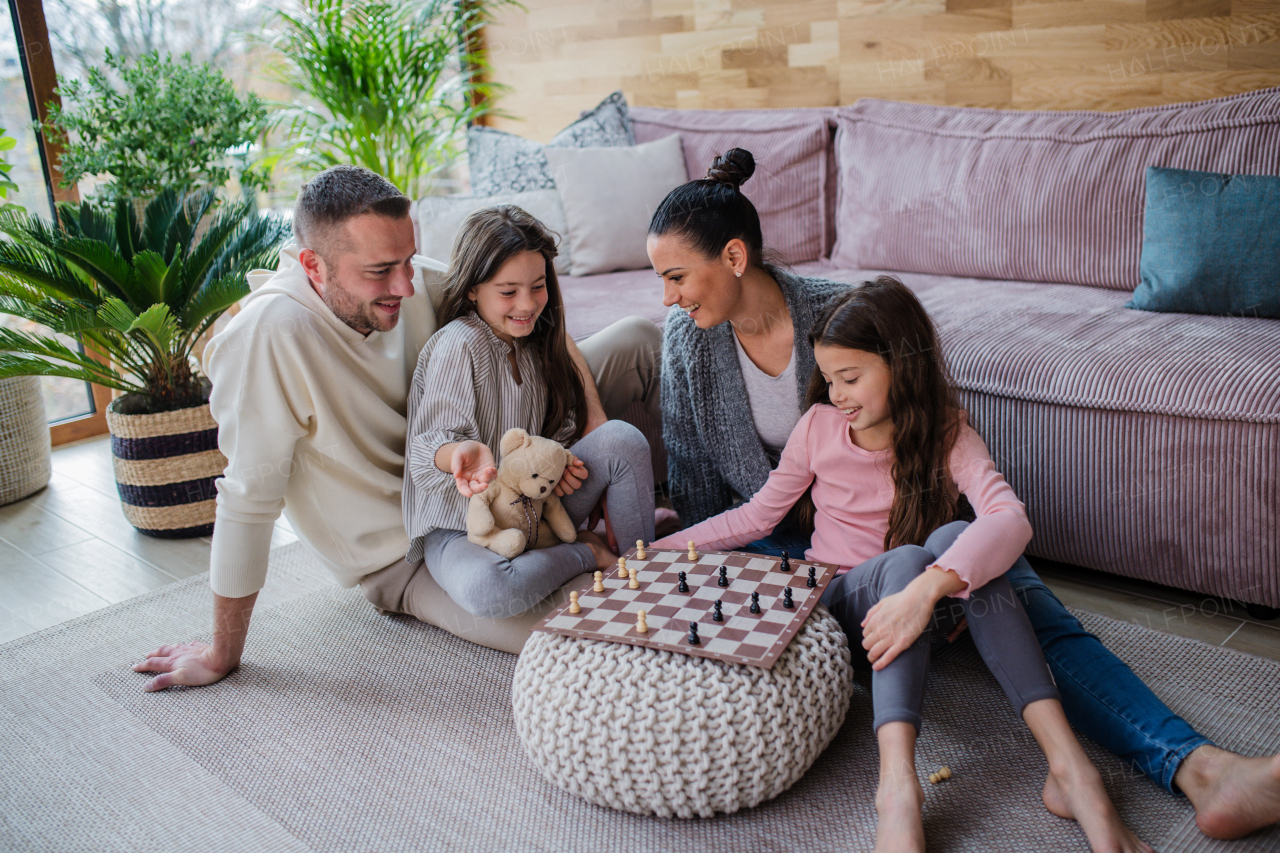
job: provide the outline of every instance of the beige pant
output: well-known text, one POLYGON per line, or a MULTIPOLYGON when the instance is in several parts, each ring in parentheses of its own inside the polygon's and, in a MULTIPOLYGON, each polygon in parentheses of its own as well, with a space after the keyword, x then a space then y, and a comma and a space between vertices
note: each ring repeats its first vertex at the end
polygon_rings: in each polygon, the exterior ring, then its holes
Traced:
POLYGON ((412 563, 402 560, 362 578, 360 585, 366 597, 380 612, 407 614, 476 644, 519 655, 535 624, 548 612, 567 601, 569 589, 580 589, 591 579, 591 575, 580 575, 524 613, 511 618, 488 618, 475 616, 463 609, 437 584, 423 562, 412 563))
MULTIPOLYGON (((404 613, 480 645, 518 655, 530 635, 532 627, 550 611, 567 600, 568 590, 582 587, 591 577, 582 574, 524 613, 510 618, 476 617, 462 608, 437 584, 422 561, 412 564, 402 560, 362 578, 360 587, 370 602, 383 613, 404 613)), ((652 322, 638 316, 621 320, 578 343, 598 387, 604 411, 610 419, 621 419, 634 402, 639 404, 654 423, 660 424, 659 373, 662 334, 652 322)))

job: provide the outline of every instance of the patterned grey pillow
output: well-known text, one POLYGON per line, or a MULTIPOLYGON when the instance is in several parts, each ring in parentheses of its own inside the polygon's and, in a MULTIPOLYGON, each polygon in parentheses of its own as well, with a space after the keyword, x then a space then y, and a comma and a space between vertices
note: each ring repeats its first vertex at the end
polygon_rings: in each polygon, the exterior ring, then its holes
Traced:
MULTIPOLYGON (((543 145, 507 132, 481 126, 472 126, 468 131, 468 151, 472 192, 476 197, 554 188, 555 183, 543 153, 543 145)), ((631 146, 636 143, 622 91, 616 91, 557 134, 547 145, 557 147, 602 147, 631 146)))

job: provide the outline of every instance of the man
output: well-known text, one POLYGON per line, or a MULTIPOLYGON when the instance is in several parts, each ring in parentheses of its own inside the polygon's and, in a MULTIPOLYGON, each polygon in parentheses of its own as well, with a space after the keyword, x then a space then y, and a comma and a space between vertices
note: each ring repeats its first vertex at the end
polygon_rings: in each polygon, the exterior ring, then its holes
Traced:
MULTIPOLYGON (((408 542, 401 515, 407 396, 420 349, 437 329, 432 297, 440 298, 440 262, 417 256, 408 199, 386 180, 363 167, 339 166, 323 171, 304 187, 294 211, 295 246, 284 247, 278 271, 251 274, 252 291, 241 311, 207 347, 204 363, 213 388, 210 403, 228 465, 218 484, 217 510, 209 582, 214 593, 213 644, 194 642, 159 647, 134 670, 161 673, 147 682, 146 691, 217 682, 240 663, 257 594, 265 583, 272 531, 282 510, 303 542, 345 588, 379 572, 378 592, 365 591, 380 611, 407 612, 474 642, 516 653, 552 600, 512 620, 479 618, 466 613, 432 582, 425 565, 405 563, 408 542), (412 607, 402 592, 412 581, 415 591, 412 607)), ((569 349, 587 387, 589 431, 640 399, 658 420, 656 367, 661 333, 647 320, 631 317, 569 349), (606 415, 596 384, 607 389, 610 409, 606 415)))

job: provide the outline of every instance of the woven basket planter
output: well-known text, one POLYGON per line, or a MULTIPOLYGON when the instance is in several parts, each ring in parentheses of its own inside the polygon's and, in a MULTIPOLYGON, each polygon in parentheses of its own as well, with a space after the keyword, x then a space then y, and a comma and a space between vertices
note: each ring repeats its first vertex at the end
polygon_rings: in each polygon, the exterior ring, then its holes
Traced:
POLYGON ((112 402, 105 414, 111 435, 114 471, 124 514, 129 522, 142 533, 161 538, 188 538, 210 535, 214 526, 216 490, 214 484, 228 462, 217 446, 217 425, 211 416, 208 404, 155 414, 127 414, 132 397, 127 395, 112 402))
POLYGON ((51 478, 50 437, 39 379, 33 375, 0 380, 0 505, 11 503, 27 497, 43 488, 51 478))

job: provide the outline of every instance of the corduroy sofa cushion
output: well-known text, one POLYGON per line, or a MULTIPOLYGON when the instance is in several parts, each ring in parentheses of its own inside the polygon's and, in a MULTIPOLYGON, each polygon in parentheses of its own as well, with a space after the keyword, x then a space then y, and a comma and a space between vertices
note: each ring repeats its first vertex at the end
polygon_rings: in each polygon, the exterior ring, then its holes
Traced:
POLYGON ((1031 112, 932 106, 867 99, 837 110, 836 160, 839 173, 838 234, 832 261, 836 266, 874 268, 1008 280, 1079 284, 1130 291, 1138 284, 1146 167, 1157 166, 1229 173, 1280 174, 1280 87, 1206 101, 1114 112, 1031 112))
POLYGON ((631 107, 630 116, 637 144, 680 133, 690 180, 704 177, 715 156, 737 146, 751 152, 757 164, 754 176, 743 185, 742 190, 758 209, 765 246, 782 254, 788 263, 801 263, 825 256, 829 248, 828 235, 835 233, 831 217, 834 206, 828 181, 832 108, 776 110, 685 110, 631 107))

